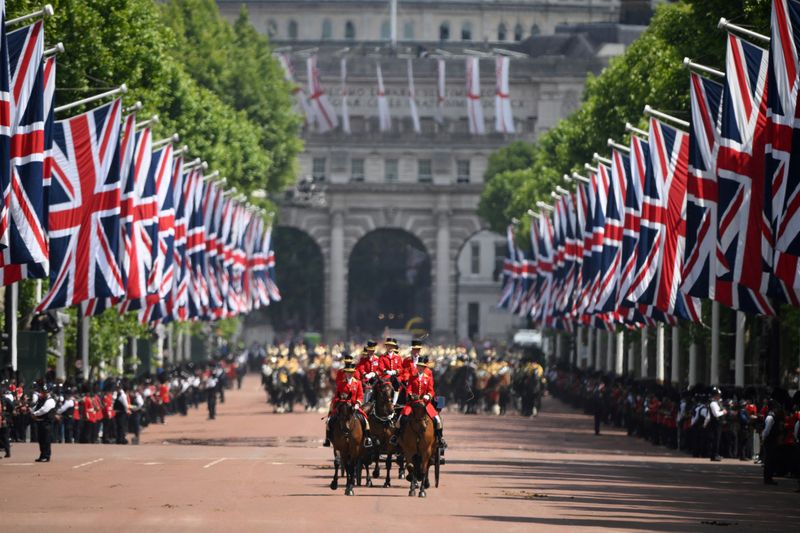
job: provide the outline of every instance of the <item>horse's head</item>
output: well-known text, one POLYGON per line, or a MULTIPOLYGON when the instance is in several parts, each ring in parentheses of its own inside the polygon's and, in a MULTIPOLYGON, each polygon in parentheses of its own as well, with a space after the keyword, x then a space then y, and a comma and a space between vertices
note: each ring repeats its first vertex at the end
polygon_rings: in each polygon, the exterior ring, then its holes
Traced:
POLYGON ((379 416, 387 416, 393 412, 393 403, 394 389, 390 381, 380 381, 374 388, 375 408, 379 416))
POLYGON ((423 429, 427 427, 429 421, 429 417, 427 413, 426 406, 422 400, 416 400, 411 404, 412 408, 412 419, 420 423, 423 429))
POLYGON ((349 433, 348 423, 353 416, 355 411, 354 406, 347 402, 338 402, 336 409, 336 421, 337 425, 343 434, 349 433))

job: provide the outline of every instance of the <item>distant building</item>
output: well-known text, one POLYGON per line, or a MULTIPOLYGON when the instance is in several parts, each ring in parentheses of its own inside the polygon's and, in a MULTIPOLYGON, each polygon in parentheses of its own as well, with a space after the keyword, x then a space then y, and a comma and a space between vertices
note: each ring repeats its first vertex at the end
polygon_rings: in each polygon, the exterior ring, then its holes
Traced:
POLYGON ((303 134, 306 146, 299 159, 300 177, 320 191, 319 201, 309 202, 290 195, 282 204, 279 224, 310 235, 323 258, 324 296, 322 300, 324 331, 329 340, 379 334, 378 328, 414 328, 430 332, 436 340, 449 341, 505 339, 524 321, 494 309, 500 293, 499 270, 505 250, 505 237, 489 232, 476 213, 489 154, 515 140, 532 141, 579 107, 587 73, 598 74, 612 56, 619 55, 641 32, 643 27, 619 25, 620 0, 422 1, 398 3, 397 47, 389 46, 388 1, 217 1, 228 19, 235 19, 243 2, 258 30, 271 35, 276 49, 290 58, 298 85, 307 90, 305 56, 316 55, 322 85, 337 115, 342 114, 342 93, 346 93, 351 133, 338 129, 322 134, 307 126, 303 134), (495 133, 495 55, 511 54, 508 86, 515 133, 495 133), (471 134, 468 127, 465 56, 477 52, 484 54, 480 61, 480 100, 484 111, 485 135, 471 134), (382 69, 392 126, 388 132, 379 130, 376 66, 382 69), (420 117, 420 133, 415 133, 410 111, 407 66, 409 58, 413 68, 416 102, 420 117), (444 104, 437 108, 437 60, 445 58, 446 84, 444 104), (392 270, 392 262, 375 261, 372 270, 358 268, 380 250, 396 258, 403 268, 392 270), (347 78, 344 92, 340 77, 341 57, 347 57, 347 78), (369 275, 377 268, 383 273, 373 280, 369 275))

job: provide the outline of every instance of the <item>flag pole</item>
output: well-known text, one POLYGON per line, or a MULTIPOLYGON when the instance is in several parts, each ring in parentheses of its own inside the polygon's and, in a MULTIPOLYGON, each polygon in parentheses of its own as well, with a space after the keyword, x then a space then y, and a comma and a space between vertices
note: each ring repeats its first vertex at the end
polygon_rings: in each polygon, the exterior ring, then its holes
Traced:
POLYGON ((122 94, 126 94, 128 90, 126 84, 119 85, 119 87, 94 96, 79 100, 62 106, 56 107, 54 111, 58 113, 65 111, 106 98, 116 96, 122 94))
POLYGON ((637 135, 647 140, 649 139, 649 133, 634 126, 629 122, 625 124, 625 128, 626 132, 632 133, 637 135))
POLYGON ((651 116, 668 122, 672 122, 674 126, 675 125, 688 129, 691 125, 689 122, 673 116, 666 113, 661 112, 654 109, 649 105, 645 105, 644 110, 645 115, 651 116))
POLYGON ((700 64, 691 61, 691 58, 685 57, 682 62, 683 66, 689 70, 695 71, 699 73, 704 73, 716 77, 725 78, 725 73, 716 69, 700 64))
POLYGON ((155 141, 152 143, 152 147, 154 150, 168 144, 178 142, 180 141, 180 134, 176 133, 172 135, 172 136, 155 141))
POLYGON ((715 385, 719 383, 719 360, 720 354, 719 350, 720 320, 720 304, 716 301, 712 301, 711 348, 711 354, 709 382, 710 385, 715 385))
POLYGON ((44 18, 48 18, 54 15, 54 10, 51 4, 46 4, 41 10, 34 12, 9 20, 5 22, 5 26, 8 27, 12 25, 27 21, 28 20, 40 17, 44 18))
POLYGON ((18 351, 17 340, 18 324, 17 320, 18 302, 18 283, 14 282, 6 287, 5 294, 5 332, 7 339, 11 368, 15 373, 18 369, 18 351))
POLYGON ((62 42, 58 42, 56 45, 51 48, 44 50, 43 55, 46 58, 50 56, 59 54, 64 52, 65 48, 62 42))
POLYGON ((731 24, 726 18, 722 17, 718 23, 718 28, 732 33, 738 33, 744 36, 750 37, 752 39, 760 41, 767 44, 771 43, 771 37, 757 33, 737 25, 731 24))
POLYGON ((613 139, 609 138, 607 141, 607 146, 611 148, 613 148, 620 151, 624 153, 630 153, 630 148, 621 144, 615 142, 613 139))
POLYGON ((158 114, 154 114, 148 119, 144 120, 141 122, 136 124, 136 129, 141 130, 151 125, 159 123, 160 121, 158 114))

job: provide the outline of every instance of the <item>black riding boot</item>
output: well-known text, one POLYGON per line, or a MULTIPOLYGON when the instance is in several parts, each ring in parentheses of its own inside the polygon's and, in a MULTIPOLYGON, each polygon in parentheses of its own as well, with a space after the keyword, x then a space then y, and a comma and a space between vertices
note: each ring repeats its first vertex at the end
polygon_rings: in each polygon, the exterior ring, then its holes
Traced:
POLYGON ((369 430, 367 426, 367 422, 365 418, 361 417, 362 419, 362 428, 364 436, 363 446, 367 448, 374 446, 372 440, 369 434, 369 430))
POLYGON ((447 448, 447 444, 445 440, 443 438, 443 431, 442 427, 436 427, 435 430, 435 435, 438 440, 440 447, 444 449, 447 448))
POLYGON ((325 442, 324 440, 323 446, 326 447, 330 447, 331 445, 331 433, 330 428, 326 427, 325 442))

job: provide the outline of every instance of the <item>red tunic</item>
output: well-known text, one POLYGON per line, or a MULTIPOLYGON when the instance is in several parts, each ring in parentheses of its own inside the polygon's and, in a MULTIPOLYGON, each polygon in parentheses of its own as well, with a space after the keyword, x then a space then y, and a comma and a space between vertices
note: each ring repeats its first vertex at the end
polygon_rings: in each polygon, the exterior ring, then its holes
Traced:
POLYGON ((407 391, 409 398, 402 412, 403 415, 410 415, 412 411, 412 403, 411 396, 417 396, 425 405, 427 413, 431 418, 435 418, 438 414, 431 403, 431 399, 435 396, 434 387, 434 382, 433 377, 424 372, 422 373, 416 373, 410 380, 407 386, 407 391))
POLYGON ((392 374, 387 374, 387 372, 394 371, 399 380, 402 374, 403 360, 397 353, 388 353, 380 357, 380 364, 381 374, 388 378, 392 374))
POLYGON ((359 361, 356 367, 356 371, 360 373, 359 379, 365 379, 366 374, 374 372, 377 377, 381 374, 381 358, 375 355, 370 356, 363 356, 359 361))

